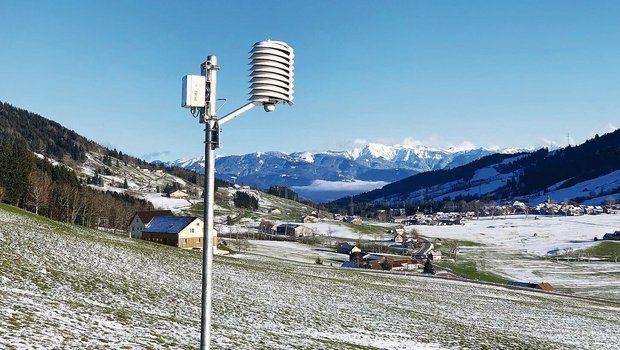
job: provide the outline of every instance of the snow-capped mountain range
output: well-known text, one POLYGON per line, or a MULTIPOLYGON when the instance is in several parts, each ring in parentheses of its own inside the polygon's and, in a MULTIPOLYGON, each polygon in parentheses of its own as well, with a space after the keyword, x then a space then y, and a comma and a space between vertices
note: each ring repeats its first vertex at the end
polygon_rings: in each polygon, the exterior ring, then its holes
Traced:
MULTIPOLYGON (((449 148, 444 150, 421 146, 395 145, 391 146, 375 143, 370 143, 362 147, 341 151, 307 152, 286 153, 282 152, 259 152, 242 155, 224 156, 216 158, 216 170, 218 178, 232 182, 253 185, 264 190, 273 185, 281 185, 293 188, 303 197, 317 201, 325 201, 370 190, 421 172, 459 166, 493 153, 515 153, 521 151, 516 149, 496 150, 480 148, 449 148)), ((204 156, 190 159, 181 159, 171 162, 154 161, 154 163, 182 167, 204 173, 204 156)))
POLYGON ((440 172, 432 172, 420 173, 373 190, 348 198, 342 198, 335 202, 342 207, 348 206, 351 201, 359 203, 371 203, 383 205, 399 205, 399 203, 417 203, 429 200, 436 201, 451 200, 468 202, 479 199, 483 200, 520 201, 535 205, 549 200, 556 203, 565 202, 575 202, 588 205, 600 205, 605 202, 620 200, 620 129, 600 136, 596 135, 582 144, 559 149, 550 150, 543 148, 533 152, 514 154, 493 154, 467 164, 440 172))

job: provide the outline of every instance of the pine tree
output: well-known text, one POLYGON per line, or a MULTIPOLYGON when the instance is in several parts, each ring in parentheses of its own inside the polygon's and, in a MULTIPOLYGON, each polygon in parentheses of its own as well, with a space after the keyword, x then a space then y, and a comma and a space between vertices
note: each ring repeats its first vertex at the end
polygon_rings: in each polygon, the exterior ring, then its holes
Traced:
POLYGON ((423 273, 432 274, 434 275, 435 273, 434 268, 430 259, 427 259, 424 265, 423 272, 423 273))

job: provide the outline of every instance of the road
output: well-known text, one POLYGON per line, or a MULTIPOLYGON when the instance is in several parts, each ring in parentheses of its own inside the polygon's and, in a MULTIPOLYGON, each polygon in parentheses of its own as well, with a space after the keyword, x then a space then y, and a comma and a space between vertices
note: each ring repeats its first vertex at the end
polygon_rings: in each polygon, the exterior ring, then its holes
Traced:
POLYGON ((419 250, 414 253, 414 255, 421 254, 428 254, 433 248, 433 244, 429 241, 425 239, 420 243, 422 244, 419 250))

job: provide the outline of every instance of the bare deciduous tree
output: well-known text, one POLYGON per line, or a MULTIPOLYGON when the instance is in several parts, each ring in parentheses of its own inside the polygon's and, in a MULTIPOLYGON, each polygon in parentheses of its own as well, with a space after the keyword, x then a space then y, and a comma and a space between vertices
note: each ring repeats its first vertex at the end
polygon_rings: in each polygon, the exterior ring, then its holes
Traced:
POLYGON ((489 204, 490 211, 491 213, 492 219, 493 221, 496 214, 497 207, 497 203, 494 201, 490 201, 489 204))
POLYGON ((605 203, 609 211, 611 211, 612 208, 616 203, 615 199, 612 197, 608 197, 610 198, 606 199, 605 203))
POLYGON ((480 201, 481 200, 476 200, 473 204, 473 208, 476 214, 477 218, 478 220, 480 216, 480 212, 482 211, 482 205, 480 201))
POLYGON ((52 188, 52 180, 50 176, 40 170, 36 170, 31 172, 28 178, 30 189, 27 199, 27 205, 33 208, 36 215, 39 215, 40 208, 47 208, 49 204, 52 188))
POLYGON ((459 244, 458 240, 447 240, 443 242, 443 245, 447 248, 449 253, 454 260, 456 261, 458 252, 459 244))

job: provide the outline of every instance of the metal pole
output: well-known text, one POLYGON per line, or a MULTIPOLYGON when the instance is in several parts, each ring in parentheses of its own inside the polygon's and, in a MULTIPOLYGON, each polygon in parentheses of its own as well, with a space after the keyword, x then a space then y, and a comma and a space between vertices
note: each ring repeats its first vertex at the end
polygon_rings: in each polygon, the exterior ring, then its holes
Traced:
POLYGON ((201 65, 201 74, 207 77, 207 85, 208 89, 206 109, 201 113, 201 122, 205 123, 205 165, 204 200, 204 226, 202 264, 202 286, 201 309, 201 335, 200 350, 208 350, 210 347, 212 280, 213 250, 213 228, 214 223, 213 212, 214 204, 215 152, 213 134, 217 122, 216 117, 216 77, 218 68, 216 56, 208 56, 207 61, 201 65))

